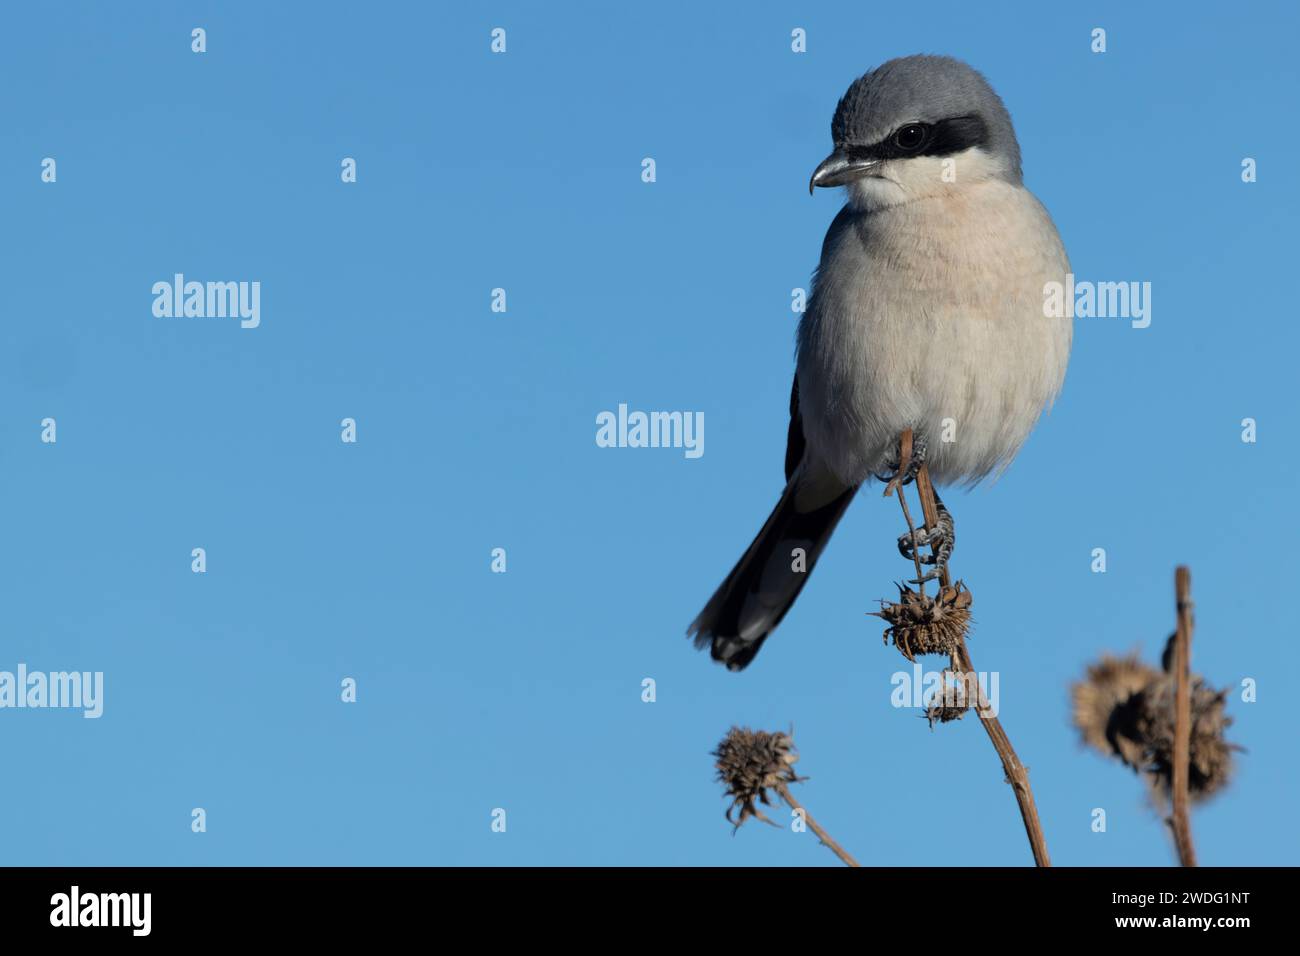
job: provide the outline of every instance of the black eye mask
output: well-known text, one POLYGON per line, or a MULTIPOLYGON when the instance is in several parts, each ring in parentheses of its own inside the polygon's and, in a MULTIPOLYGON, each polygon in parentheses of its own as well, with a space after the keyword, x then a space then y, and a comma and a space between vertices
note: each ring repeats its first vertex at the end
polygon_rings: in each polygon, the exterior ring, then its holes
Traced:
POLYGON ((845 144, 838 148, 853 160, 875 159, 880 161, 918 156, 947 156, 974 147, 988 147, 989 133, 986 123, 977 114, 947 118, 932 124, 919 122, 904 124, 883 140, 868 146, 845 144))

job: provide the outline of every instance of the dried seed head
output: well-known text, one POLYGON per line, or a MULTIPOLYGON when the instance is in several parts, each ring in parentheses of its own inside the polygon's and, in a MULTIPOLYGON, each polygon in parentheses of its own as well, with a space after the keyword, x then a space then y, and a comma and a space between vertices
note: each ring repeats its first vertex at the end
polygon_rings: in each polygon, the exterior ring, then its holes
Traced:
POLYGON ((966 711, 970 709, 970 705, 965 703, 965 692, 958 692, 963 701, 958 704, 932 704, 926 708, 926 717, 932 731, 936 723, 948 723, 954 721, 960 721, 966 715, 966 711))
POLYGON ((884 632, 885 643, 892 642, 909 661, 914 661, 917 654, 940 654, 953 656, 969 628, 972 595, 959 580, 953 585, 942 588, 937 597, 923 595, 899 584, 900 597, 897 603, 881 602, 881 610, 872 614, 886 620, 889 625, 884 632))
POLYGON ((1098 662, 1088 667, 1085 679, 1072 686, 1074 714, 1073 719, 1086 744, 1105 754, 1118 757, 1131 766, 1138 766, 1142 747, 1135 724, 1135 700, 1145 687, 1159 676, 1159 672, 1141 662, 1136 653, 1122 658, 1106 655, 1098 662))
POLYGON ((714 752, 719 781, 725 784, 727 796, 733 800, 725 814, 737 829, 750 815, 769 822, 756 805, 756 801, 771 806, 766 790, 781 784, 797 782, 801 779, 795 773, 792 766, 798 759, 791 736, 784 733, 773 733, 733 727, 714 752), (739 808, 739 819, 733 819, 733 813, 739 808))
MULTIPOLYGON (((1175 677, 1141 663, 1134 654, 1122 659, 1108 656, 1088 668, 1086 678, 1073 686, 1074 721, 1086 744, 1146 775, 1155 792, 1167 797, 1171 790, 1175 710, 1175 677)), ((1209 796, 1225 786, 1231 777, 1233 745, 1224 740, 1224 733, 1233 720, 1225 714, 1226 692, 1216 692, 1194 674, 1191 679, 1191 716, 1189 794, 1195 801, 1209 796)))
MULTIPOLYGON (((1193 675, 1190 682, 1191 720, 1189 772, 1189 794, 1193 800, 1205 799, 1226 786, 1231 776, 1233 746, 1224 739, 1224 733, 1233 721, 1225 712, 1226 691, 1216 691, 1206 685, 1201 678, 1193 675)), ((1170 794, 1172 787, 1176 681, 1172 675, 1162 674, 1142 692, 1142 705, 1138 710, 1138 729, 1145 742, 1144 762, 1153 784, 1162 794, 1170 794)))

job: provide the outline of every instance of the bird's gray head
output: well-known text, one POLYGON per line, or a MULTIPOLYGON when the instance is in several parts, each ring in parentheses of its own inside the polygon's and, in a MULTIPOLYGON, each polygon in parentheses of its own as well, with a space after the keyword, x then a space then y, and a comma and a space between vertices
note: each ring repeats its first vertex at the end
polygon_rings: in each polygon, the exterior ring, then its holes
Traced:
POLYGON ((916 55, 890 60, 856 80, 840 100, 831 125, 835 151, 814 171, 809 187, 848 185, 851 203, 861 208, 875 209, 945 193, 969 184, 996 178, 1015 184, 1021 184, 1020 151, 1011 120, 1001 99, 980 73, 959 60, 944 56, 916 55))

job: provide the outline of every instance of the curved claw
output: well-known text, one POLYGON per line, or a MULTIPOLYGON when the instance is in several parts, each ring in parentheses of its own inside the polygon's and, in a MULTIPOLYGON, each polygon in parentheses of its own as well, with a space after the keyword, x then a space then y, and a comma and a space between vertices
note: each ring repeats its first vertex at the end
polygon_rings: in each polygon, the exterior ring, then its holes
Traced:
MULTIPOLYGON (((918 528, 914 535, 910 532, 906 532, 898 536, 897 545, 899 553, 905 560, 912 561, 916 552, 930 544, 931 536, 924 528, 918 528)), ((919 556, 922 563, 933 563, 933 555, 922 553, 919 556)))
MULTIPOLYGON (((898 536, 897 545, 900 554, 904 559, 937 568, 946 565, 955 547, 955 527, 951 515, 941 501, 936 501, 938 514, 938 523, 932 528, 919 528, 914 535, 908 532, 898 536), (921 554, 920 549, 928 546, 930 550, 921 554)), ((935 569, 925 573, 921 580, 926 582, 939 576, 935 569)), ((922 582, 913 579, 914 584, 922 582)))
POLYGON ((896 459, 887 464, 888 473, 884 475, 873 473, 873 477, 887 485, 896 480, 902 487, 914 481, 921 467, 925 463, 928 443, 923 434, 915 434, 913 440, 912 453, 906 473, 900 475, 900 462, 896 459))

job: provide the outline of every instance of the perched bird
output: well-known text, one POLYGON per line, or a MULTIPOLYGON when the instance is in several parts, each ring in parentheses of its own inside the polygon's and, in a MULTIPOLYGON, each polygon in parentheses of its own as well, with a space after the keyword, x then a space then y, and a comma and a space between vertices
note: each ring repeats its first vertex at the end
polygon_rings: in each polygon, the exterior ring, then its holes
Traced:
MULTIPOLYGON (((950 57, 916 55, 889 61, 854 81, 837 105, 832 124, 833 152, 813 172, 809 188, 846 186, 847 201, 827 231, 808 306, 798 328, 796 373, 791 396, 784 492, 760 533, 687 631, 731 670, 744 669, 789 610, 857 489, 872 477, 888 480, 898 468, 900 434, 914 431, 913 470, 924 459, 935 483, 973 485, 1006 467, 1063 384, 1071 342, 1070 319, 1045 315, 1045 285, 1064 282, 1070 266, 1055 226, 1042 204, 1023 186, 1019 145, 1006 107, 981 73, 950 57)), ((945 560, 955 536, 944 508, 939 526, 922 539, 945 560)), ((899 547, 910 558, 911 538, 904 534, 899 547)))

